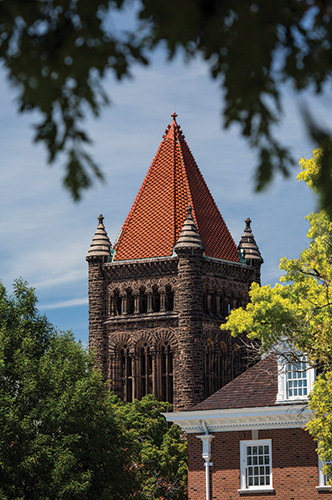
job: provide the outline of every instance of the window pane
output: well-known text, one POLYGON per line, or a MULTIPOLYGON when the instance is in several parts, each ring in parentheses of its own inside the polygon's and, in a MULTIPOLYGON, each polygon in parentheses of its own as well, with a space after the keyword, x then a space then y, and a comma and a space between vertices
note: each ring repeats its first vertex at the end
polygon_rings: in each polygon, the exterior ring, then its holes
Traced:
POLYGON ((270 445, 256 445, 246 447, 246 482, 246 486, 247 488, 263 486, 270 484, 270 445))

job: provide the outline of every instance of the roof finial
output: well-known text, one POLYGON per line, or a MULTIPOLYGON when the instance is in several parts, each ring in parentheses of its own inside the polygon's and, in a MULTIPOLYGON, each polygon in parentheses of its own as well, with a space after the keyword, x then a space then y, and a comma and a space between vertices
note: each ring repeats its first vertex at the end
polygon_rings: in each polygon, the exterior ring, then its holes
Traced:
POLYGON ((248 216, 245 221, 246 225, 238 248, 243 259, 249 259, 258 261, 263 264, 263 259, 260 252, 253 235, 252 230, 250 225, 252 221, 248 216))
POLYGON ((246 228, 244 229, 249 230, 251 231, 251 226, 250 226, 252 221, 251 221, 250 217, 247 217, 245 221, 246 225, 246 228))
POLYGON ((89 249, 88 254, 86 258, 89 261, 95 258, 100 258, 107 259, 111 257, 110 250, 111 244, 104 226, 103 223, 104 218, 101 213, 97 218, 99 222, 98 226, 89 249))
POLYGON ((178 116, 176 112, 174 111, 171 115, 171 117, 174 119, 172 120, 176 122, 176 117, 178 116))
POLYGON ((187 208, 187 216, 192 216, 192 207, 190 203, 189 204, 187 208))

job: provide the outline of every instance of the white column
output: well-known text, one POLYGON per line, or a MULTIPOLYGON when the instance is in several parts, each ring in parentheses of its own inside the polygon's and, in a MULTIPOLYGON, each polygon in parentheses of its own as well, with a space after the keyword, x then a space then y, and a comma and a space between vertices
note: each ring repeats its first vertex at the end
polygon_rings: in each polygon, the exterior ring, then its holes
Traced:
POLYGON ((201 436, 195 436, 198 438, 202 440, 203 446, 203 450, 202 457, 205 461, 204 465, 206 469, 206 500, 210 500, 210 482, 209 467, 213 465, 210 461, 211 457, 211 442, 214 437, 213 435, 209 434, 208 435, 208 430, 206 426, 205 421, 202 421, 203 428, 205 429, 206 434, 201 436))

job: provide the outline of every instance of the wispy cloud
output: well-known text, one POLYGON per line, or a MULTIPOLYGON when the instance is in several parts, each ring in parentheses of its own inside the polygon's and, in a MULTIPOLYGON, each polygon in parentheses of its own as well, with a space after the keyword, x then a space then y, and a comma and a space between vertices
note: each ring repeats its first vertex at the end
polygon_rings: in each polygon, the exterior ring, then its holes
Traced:
MULTIPOLYGON (((8 288, 19 275, 36 287, 40 310, 51 311, 66 319, 79 338, 87 321, 86 307, 82 315, 78 306, 87 305, 87 265, 85 257, 97 226, 97 215, 103 213, 107 230, 112 242, 118 234, 159 145, 163 133, 175 108, 184 134, 215 200, 237 244, 244 229, 244 218, 251 216, 253 231, 265 261, 262 270, 263 283, 276 283, 280 274, 278 264, 281 256, 296 257, 305 246, 307 223, 304 218, 314 207, 314 201, 306 188, 294 180, 287 182, 277 181, 273 188, 259 195, 253 194, 252 174, 256 159, 254 154, 240 135, 237 126, 225 131, 221 127, 221 93, 217 83, 209 78, 205 64, 198 60, 186 66, 178 59, 171 64, 166 63, 158 52, 154 67, 134 69, 134 79, 117 85, 112 79, 105 82, 106 90, 111 92, 112 107, 105 111, 99 121, 87 120, 86 125, 94 142, 91 152, 106 174, 106 184, 96 184, 75 206, 61 186, 61 162, 49 169, 46 165, 46 154, 41 146, 32 145, 34 115, 18 116, 13 101, 15 94, 0 77, 0 110, 1 165, 0 202, 0 277, 8 288)), ((293 96, 285 89, 286 118, 278 132, 281 140, 292 146, 295 158, 311 156, 312 145, 306 140, 293 96)), ((315 109, 329 124, 331 113, 331 100, 324 102, 324 96, 317 101, 315 109)))
POLYGON ((70 307, 74 307, 78 306, 87 305, 88 302, 87 297, 83 297, 85 298, 78 298, 70 299, 68 300, 55 303, 47 304, 43 304, 43 303, 38 305, 38 309, 42 311, 43 310, 49 310, 65 308, 70 307))

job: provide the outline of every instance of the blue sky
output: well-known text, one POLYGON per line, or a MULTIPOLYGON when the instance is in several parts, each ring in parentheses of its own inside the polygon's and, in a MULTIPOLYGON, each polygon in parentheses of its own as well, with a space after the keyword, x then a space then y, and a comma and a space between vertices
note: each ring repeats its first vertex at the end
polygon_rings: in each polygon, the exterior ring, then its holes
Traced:
MULTIPOLYGON (((253 171, 255 164, 255 154, 249 148, 236 127, 226 131, 222 129, 221 112, 221 93, 217 83, 210 79, 206 65, 199 59, 186 66, 180 58, 168 64, 161 52, 156 52, 152 66, 148 68, 134 68, 132 79, 119 84, 110 78, 103 84, 111 98, 112 104, 97 121, 89 117, 85 125, 94 141, 90 151, 106 175, 106 184, 98 183, 86 193, 80 203, 74 204, 61 185, 62 176, 61 161, 52 167, 46 166, 46 154, 42 146, 32 144, 33 131, 32 126, 39 118, 35 115, 18 115, 15 100, 15 89, 11 89, 5 79, 5 72, 0 70, 0 154, 2 171, 0 187, 0 277, 10 292, 14 278, 21 277, 36 289, 40 309, 61 330, 72 329, 76 337, 85 343, 88 339, 87 272, 86 255, 97 225, 97 217, 101 212, 112 243, 118 234, 160 143, 162 136, 174 110, 178 113, 178 122, 217 204, 237 244, 245 227, 244 219, 249 216, 252 220, 252 228, 265 262, 262 268, 262 283, 274 285, 280 276, 278 265, 281 256, 295 258, 307 245, 306 235, 308 224, 304 217, 315 208, 315 200, 306 185, 296 180, 297 167, 288 181, 277 178, 272 187, 262 194, 253 194, 253 171)), ((284 97, 285 118, 277 131, 279 138, 287 145, 291 146, 294 158, 311 157, 314 145, 309 141, 301 124, 298 99, 289 88, 285 88, 284 97)), ((327 93, 318 98, 303 96, 319 122, 328 125, 331 114, 331 98, 327 93)))

